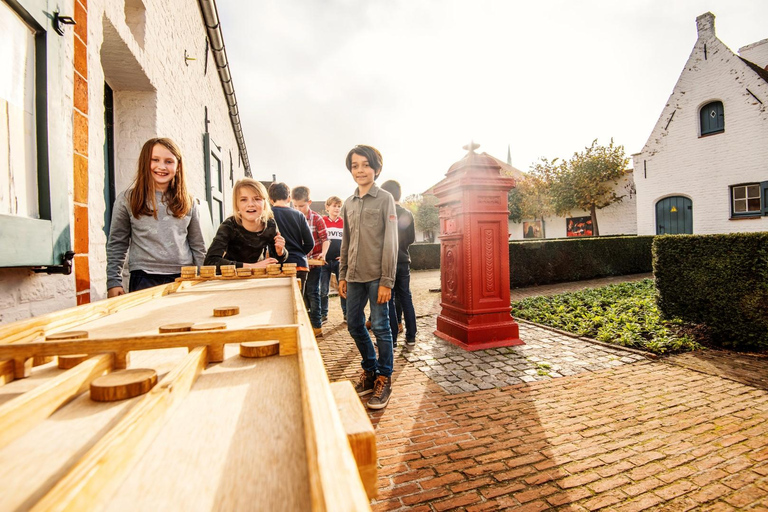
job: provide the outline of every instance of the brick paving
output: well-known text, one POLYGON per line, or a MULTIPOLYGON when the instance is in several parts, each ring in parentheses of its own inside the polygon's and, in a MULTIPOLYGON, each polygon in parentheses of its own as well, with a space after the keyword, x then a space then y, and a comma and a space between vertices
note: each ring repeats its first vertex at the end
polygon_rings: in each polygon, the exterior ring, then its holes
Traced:
MULTIPOLYGON (((396 349, 392 399, 385 410, 368 412, 377 434, 379 469, 379 495, 373 503, 374 510, 444 511, 519 510, 768 510, 768 358, 711 351, 652 360, 639 354, 576 339, 528 324, 520 324, 524 346, 467 353, 432 335, 441 294, 428 291, 439 287, 438 272, 414 272, 412 281, 419 331, 415 350, 396 349)), ((354 377, 359 372, 359 355, 342 322, 338 299, 332 299, 330 317, 320 346, 331 381, 354 377)), ((586 286, 582 283, 515 291, 512 298, 586 286)))

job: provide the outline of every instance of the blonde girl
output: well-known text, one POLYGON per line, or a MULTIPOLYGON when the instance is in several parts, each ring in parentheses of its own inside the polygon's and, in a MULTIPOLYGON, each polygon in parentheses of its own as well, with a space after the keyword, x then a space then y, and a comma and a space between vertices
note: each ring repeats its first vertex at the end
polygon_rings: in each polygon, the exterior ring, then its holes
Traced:
POLYGON ((234 265, 239 268, 244 267, 265 267, 267 264, 285 262, 289 252, 285 248, 285 241, 279 232, 269 203, 266 189, 260 182, 249 178, 244 178, 236 183, 233 190, 233 215, 225 220, 219 227, 216 235, 205 257, 205 265, 234 265))
POLYGON ((205 246, 200 226, 198 206, 187 191, 183 161, 180 149, 170 138, 152 138, 145 143, 139 156, 137 173, 132 187, 120 194, 116 199, 113 211, 107 250, 107 284, 109 297, 125 294, 121 275, 127 251, 130 275, 129 292, 171 282, 180 275, 180 266, 202 264, 205 252, 205 246))

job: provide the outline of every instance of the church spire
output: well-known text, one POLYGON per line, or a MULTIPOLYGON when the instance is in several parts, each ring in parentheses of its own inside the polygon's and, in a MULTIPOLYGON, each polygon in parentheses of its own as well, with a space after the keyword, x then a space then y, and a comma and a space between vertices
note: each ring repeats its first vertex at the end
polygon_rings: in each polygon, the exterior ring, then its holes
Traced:
POLYGON ((511 146, 512 145, 508 144, 508 151, 507 160, 507 164, 511 166, 512 165, 511 158, 511 146))

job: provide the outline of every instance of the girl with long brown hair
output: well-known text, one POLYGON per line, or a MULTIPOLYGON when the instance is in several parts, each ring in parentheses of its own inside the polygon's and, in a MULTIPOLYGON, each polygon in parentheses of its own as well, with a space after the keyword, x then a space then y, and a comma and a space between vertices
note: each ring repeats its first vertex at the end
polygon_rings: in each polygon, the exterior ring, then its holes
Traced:
POLYGON ((122 284, 122 271, 127 251, 130 275, 129 292, 171 282, 180 276, 180 266, 203 264, 205 249, 199 218, 199 207, 187 191, 181 150, 170 138, 152 138, 145 143, 139 156, 137 173, 132 187, 120 194, 115 202, 107 247, 107 259, 108 297, 125 294, 122 284))

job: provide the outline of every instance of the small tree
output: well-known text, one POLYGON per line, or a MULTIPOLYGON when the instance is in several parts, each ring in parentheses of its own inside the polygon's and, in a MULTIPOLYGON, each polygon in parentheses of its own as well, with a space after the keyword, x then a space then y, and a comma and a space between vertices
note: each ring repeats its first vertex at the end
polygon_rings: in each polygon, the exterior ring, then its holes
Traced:
POLYGON ((540 166, 540 171, 549 185, 549 195, 556 215, 570 214, 571 210, 578 209, 589 211, 591 216, 594 236, 599 236, 599 232, 596 211, 621 201, 626 195, 616 195, 615 187, 624 174, 630 160, 625 155, 623 146, 615 146, 612 139, 608 146, 599 145, 596 138, 590 147, 586 147, 584 151, 577 153, 567 162, 555 159, 551 162, 543 160, 540 166))
POLYGON ((508 199, 509 218, 514 222, 519 223, 526 219, 541 219, 550 214, 552 208, 549 196, 549 185, 544 176, 537 168, 538 163, 525 178, 516 180, 515 187, 509 190, 508 199))
POLYGON ((422 197, 415 213, 415 223, 417 228, 424 233, 426 239, 430 242, 434 242, 436 234, 439 229, 439 210, 437 206, 437 198, 432 195, 426 195, 422 197))

